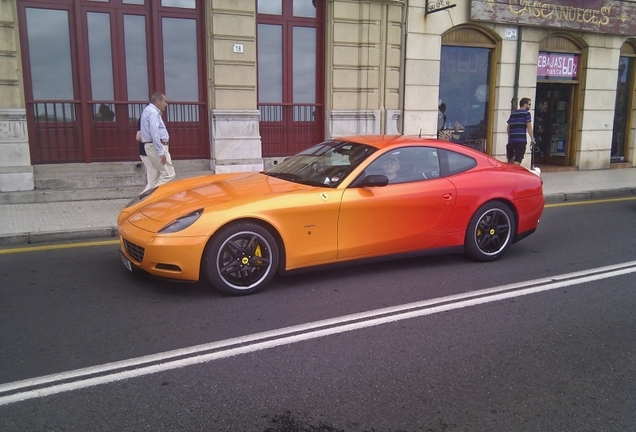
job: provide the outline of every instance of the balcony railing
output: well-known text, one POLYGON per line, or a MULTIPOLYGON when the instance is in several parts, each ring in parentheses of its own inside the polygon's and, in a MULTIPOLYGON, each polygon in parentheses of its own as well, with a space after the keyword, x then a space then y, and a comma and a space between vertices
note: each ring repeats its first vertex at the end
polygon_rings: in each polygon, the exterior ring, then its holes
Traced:
MULTIPOLYGON (((135 139, 138 118, 147 104, 143 102, 133 103, 127 102, 123 103, 108 101, 100 102, 92 101, 84 106, 77 102, 61 101, 43 101, 29 104, 28 122, 31 156, 33 164, 44 163, 97 162, 135 160, 139 158, 138 145, 135 139)), ((204 103, 170 103, 164 117, 171 140, 171 153, 174 159, 186 159, 209 158, 207 115, 201 112, 206 110, 204 103)))
POLYGON ((322 106, 315 104, 259 104, 260 118, 259 126, 264 157, 288 156, 299 152, 323 140, 323 121, 322 106))

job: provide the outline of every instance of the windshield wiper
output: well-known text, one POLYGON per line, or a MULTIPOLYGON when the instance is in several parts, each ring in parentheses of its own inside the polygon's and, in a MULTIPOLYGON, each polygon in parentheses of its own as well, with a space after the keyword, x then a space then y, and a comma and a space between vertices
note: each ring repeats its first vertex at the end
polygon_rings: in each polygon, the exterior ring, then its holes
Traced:
POLYGON ((301 177, 295 174, 287 173, 267 172, 265 172, 266 175, 294 182, 300 182, 301 177))
POLYGON ((332 188, 334 186, 330 184, 326 184, 323 182, 312 180, 303 180, 298 182, 311 186, 332 188))

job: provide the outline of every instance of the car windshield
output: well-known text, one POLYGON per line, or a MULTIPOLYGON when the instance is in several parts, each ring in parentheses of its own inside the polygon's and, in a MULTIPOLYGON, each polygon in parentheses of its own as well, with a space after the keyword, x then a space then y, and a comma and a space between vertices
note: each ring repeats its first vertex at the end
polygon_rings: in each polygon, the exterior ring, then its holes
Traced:
POLYGON ((378 149, 367 145, 341 141, 330 140, 316 145, 293 156, 286 159, 278 165, 264 172, 267 175, 298 183, 315 186, 335 188, 363 161, 378 149))

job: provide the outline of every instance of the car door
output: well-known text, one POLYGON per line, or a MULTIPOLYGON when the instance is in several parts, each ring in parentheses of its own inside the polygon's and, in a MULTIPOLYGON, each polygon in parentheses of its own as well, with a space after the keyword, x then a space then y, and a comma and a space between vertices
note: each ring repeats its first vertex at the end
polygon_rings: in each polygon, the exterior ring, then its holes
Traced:
POLYGON ((305 191, 297 191, 281 196, 275 212, 276 223, 285 245, 286 269, 290 270, 303 267, 328 263, 337 260, 337 226, 339 205, 343 191, 335 189, 321 188, 312 188, 305 191))
POLYGON ((362 175, 378 174, 383 165, 387 166, 386 159, 399 157, 401 175, 384 187, 350 187, 345 190, 342 199, 338 224, 338 259, 342 260, 375 256, 423 249, 437 240, 445 230, 455 207, 456 189, 450 181, 439 177, 439 159, 435 148, 421 147, 407 147, 387 152, 372 163, 362 175))

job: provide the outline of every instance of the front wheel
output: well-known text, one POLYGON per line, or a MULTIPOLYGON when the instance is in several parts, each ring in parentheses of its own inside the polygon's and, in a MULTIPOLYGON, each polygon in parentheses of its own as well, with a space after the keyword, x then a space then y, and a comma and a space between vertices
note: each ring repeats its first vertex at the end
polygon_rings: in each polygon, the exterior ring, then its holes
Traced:
POLYGON ((493 261, 499 258, 510 246, 513 240, 516 225, 514 216, 509 206, 502 202, 495 201, 485 204, 478 209, 471 219, 466 233, 464 246, 466 254, 472 258, 484 262, 493 261))
POLYGON ((222 292, 232 295, 243 295, 250 294, 267 285, 275 275, 278 264, 278 247, 274 238, 266 229, 259 225, 249 222, 245 222, 224 227, 214 236, 206 248, 202 260, 203 271, 209 282, 222 292))

